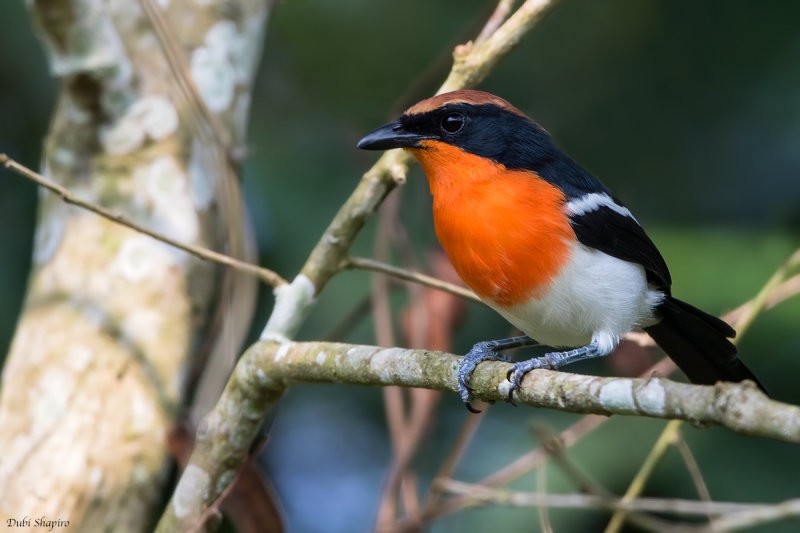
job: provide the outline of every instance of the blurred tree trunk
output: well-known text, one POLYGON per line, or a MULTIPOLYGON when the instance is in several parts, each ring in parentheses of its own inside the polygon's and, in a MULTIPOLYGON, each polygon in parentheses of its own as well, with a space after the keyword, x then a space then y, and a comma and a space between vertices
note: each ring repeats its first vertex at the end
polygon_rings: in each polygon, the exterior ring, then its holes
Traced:
MULTIPOLYGON (((212 266, 114 223, 63 204, 57 196, 41 195, 32 274, 23 312, 3 370, 0 398, 0 518, 42 517, 69 521, 71 530, 149 530, 160 502, 168 463, 164 439, 193 375, 189 366, 201 351, 234 354, 249 321, 255 292, 252 280, 221 273, 212 266)), ((61 89, 44 149, 42 172, 89 199, 174 238, 247 257, 247 227, 230 155, 243 141, 252 83, 269 7, 267 0, 33 0, 28 4, 61 89)), ((206 395, 215 395, 226 364, 205 384, 206 395)))

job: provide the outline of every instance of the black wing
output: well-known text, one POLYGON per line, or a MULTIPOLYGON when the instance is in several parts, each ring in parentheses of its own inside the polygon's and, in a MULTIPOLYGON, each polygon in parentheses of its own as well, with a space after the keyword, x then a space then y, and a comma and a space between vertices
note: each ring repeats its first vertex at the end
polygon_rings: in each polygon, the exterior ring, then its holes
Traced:
POLYGON ((549 135, 529 121, 535 130, 542 134, 537 137, 530 134, 517 135, 514 142, 499 161, 510 168, 521 168, 535 172, 541 178, 557 186, 566 196, 570 203, 576 202, 580 205, 582 200, 588 200, 585 205, 570 214, 571 224, 580 242, 616 258, 641 265, 645 268, 648 281, 658 289, 670 294, 671 277, 666 263, 658 250, 639 224, 621 204, 613 198, 609 189, 601 182, 553 145, 549 135))
POLYGON ((602 204, 591 210, 578 214, 570 214, 571 224, 579 242, 622 260, 642 265, 645 269, 648 281, 660 290, 670 295, 671 277, 667 266, 661 254, 642 228, 634 219, 602 204))

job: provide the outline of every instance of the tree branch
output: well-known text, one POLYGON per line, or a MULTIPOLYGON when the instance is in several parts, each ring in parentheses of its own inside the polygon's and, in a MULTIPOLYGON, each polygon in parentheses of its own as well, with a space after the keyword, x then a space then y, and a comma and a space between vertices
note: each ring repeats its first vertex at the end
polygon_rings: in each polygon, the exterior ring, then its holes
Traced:
POLYGON ((439 92, 446 92, 467 87, 475 86, 485 79, 497 63, 519 42, 521 38, 558 3, 554 0, 526 0, 492 35, 474 45, 470 43, 457 47, 454 53, 454 66, 439 92))
MULTIPOLYGON (((255 344, 243 355, 217 405, 199 429, 192 461, 176 489, 173 499, 176 519, 199 517, 213 487, 224 488, 246 458, 251 443, 260 428, 262 415, 290 384, 302 381, 384 386, 389 385, 456 391, 458 356, 442 352, 319 342, 278 343, 263 341, 255 344)), ((800 443, 800 408, 769 399, 752 383, 720 383, 714 386, 688 385, 660 378, 643 379, 605 378, 545 370, 539 370, 526 376, 516 398, 519 403, 577 413, 636 415, 656 418, 689 420, 696 424, 722 425, 738 433, 800 443)), ((471 382, 475 397, 487 401, 502 400, 508 385, 505 376, 510 364, 501 362, 487 362, 477 367, 471 382)), ((178 525, 162 520, 158 531, 171 531, 178 525)))
MULTIPOLYGON (((685 420, 702 425, 722 425, 738 433, 800 443, 800 407, 771 400, 751 383, 720 383, 714 386, 691 385, 655 377, 648 379, 601 377, 546 370, 538 370, 526 376, 516 398, 518 403, 576 413, 644 416, 656 418, 685 420)), ((259 387, 277 398, 289 384, 297 382, 330 382, 362 385, 418 387, 455 392, 459 356, 443 352, 320 342, 296 342, 281 344, 259 341, 247 351, 228 389, 259 387)), ((502 362, 487 362, 477 368, 471 381, 477 398, 491 403, 503 399, 508 386, 505 376, 510 364, 502 362)), ((225 420, 225 427, 233 427, 238 419, 225 420)), ((232 399, 222 396, 220 403, 232 399)), ((244 410, 249 411, 250 404, 244 404, 244 410)))
POLYGON ((453 294, 477 302, 482 303, 474 292, 464 287, 443 281, 437 278, 421 273, 398 267, 368 258, 352 257, 346 260, 343 264, 343 268, 368 270, 392 276, 403 280, 421 284, 453 294))
MULTIPOLYGON (((761 504, 730 502, 709 502, 681 499, 651 498, 637 498, 629 500, 586 494, 547 494, 524 492, 516 492, 449 480, 438 480, 437 485, 451 493, 466 496, 481 504, 489 503, 513 506, 542 506, 568 508, 616 510, 627 512, 640 511, 665 513, 683 516, 703 516, 727 515, 739 517, 765 516, 787 518, 800 515, 800 500, 796 499, 774 504, 761 504)), ((697 531, 693 526, 690 531, 697 531)))
POLYGON ((83 200, 73 194, 70 190, 23 165, 12 159, 4 153, 0 153, 0 163, 13 172, 34 182, 44 188, 60 196, 64 202, 89 211, 109 220, 134 230, 205 260, 220 264, 254 275, 272 287, 278 287, 288 283, 282 277, 273 271, 200 246, 185 243, 149 229, 128 219, 122 215, 111 212, 95 203, 83 200))
MULTIPOLYGON (((646 482, 661 459, 680 431, 681 421, 677 421, 673 420, 668 423, 649 453, 644 462, 634 477, 622 498, 621 502, 626 503, 631 501, 638 497, 644 490, 646 482)), ((623 525, 628 514, 627 510, 619 509, 614 512, 603 533, 617 533, 623 525)))
POLYGON ((507 19, 513 10, 516 0, 499 0, 497 5, 491 16, 488 19, 484 26, 475 40, 475 44, 481 44, 494 34, 497 30, 507 19))
MULTIPOLYGON (((456 391, 458 356, 442 352, 319 342, 297 342, 279 343, 264 341, 255 344, 243 355, 217 405, 200 427, 192 460, 173 495, 175 519, 160 522, 158 532, 178 529, 178 520, 190 519, 181 526, 192 526, 216 488, 222 491, 247 457, 250 445, 259 430, 263 415, 291 383, 302 381, 384 386, 389 385, 456 391)), ((643 379, 605 378, 545 370, 539 370, 526 376, 516 398, 519 403, 577 413, 636 415, 658 418, 689 420, 696 424, 722 425, 738 433, 800 443, 800 408, 769 399, 752 383, 721 383, 714 386, 688 385, 660 378, 643 379)), ((510 364, 501 362, 487 362, 477 367, 471 382, 475 397, 487 401, 501 401, 508 386, 505 376, 510 364)))

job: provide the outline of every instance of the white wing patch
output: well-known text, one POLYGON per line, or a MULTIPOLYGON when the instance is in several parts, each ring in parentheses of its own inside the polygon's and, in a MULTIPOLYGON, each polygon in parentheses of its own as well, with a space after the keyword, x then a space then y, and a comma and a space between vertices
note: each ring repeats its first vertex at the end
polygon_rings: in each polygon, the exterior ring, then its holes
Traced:
POLYGON ((630 218, 638 223, 636 219, 632 214, 629 209, 616 203, 607 193, 589 193, 579 198, 571 200, 566 204, 566 208, 569 213, 578 216, 594 211, 602 207, 607 207, 612 210, 621 215, 630 218))

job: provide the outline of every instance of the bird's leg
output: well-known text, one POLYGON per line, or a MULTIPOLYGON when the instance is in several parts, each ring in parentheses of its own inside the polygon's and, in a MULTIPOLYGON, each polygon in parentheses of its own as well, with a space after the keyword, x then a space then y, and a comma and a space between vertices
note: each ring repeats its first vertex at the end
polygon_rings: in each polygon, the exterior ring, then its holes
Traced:
POLYGON ((458 390, 464 403, 468 410, 475 413, 479 412, 470 405, 471 395, 472 390, 469 386, 469 380, 477 365, 483 361, 496 360, 509 362, 509 358, 499 352, 506 349, 535 345, 536 341, 527 336, 520 336, 510 338, 476 343, 468 353, 463 358, 459 366, 458 373, 458 390))
POLYGON ((617 336, 601 334, 593 336, 591 343, 585 346, 568 351, 548 353, 542 356, 519 362, 512 365, 507 374, 507 378, 511 383, 508 392, 507 401, 512 402, 513 392, 521 387, 521 383, 526 373, 534 369, 542 368, 554 370, 575 362, 588 359, 607 355, 615 349, 619 341, 617 336))

